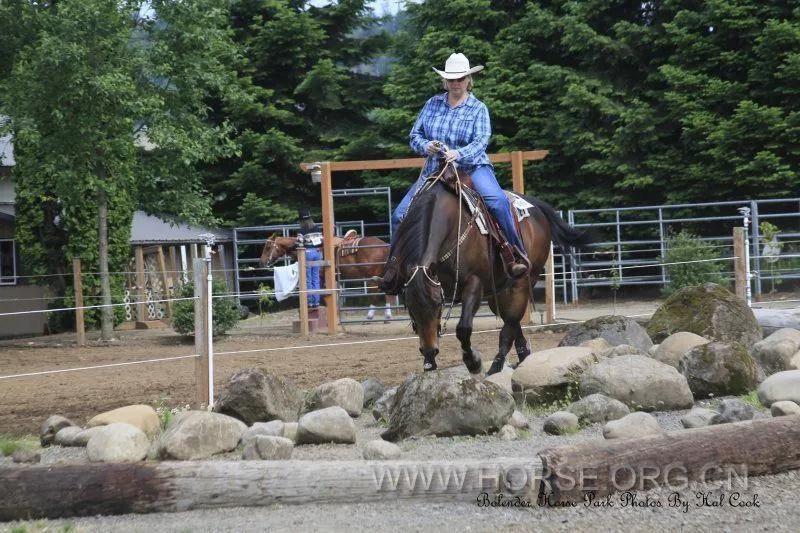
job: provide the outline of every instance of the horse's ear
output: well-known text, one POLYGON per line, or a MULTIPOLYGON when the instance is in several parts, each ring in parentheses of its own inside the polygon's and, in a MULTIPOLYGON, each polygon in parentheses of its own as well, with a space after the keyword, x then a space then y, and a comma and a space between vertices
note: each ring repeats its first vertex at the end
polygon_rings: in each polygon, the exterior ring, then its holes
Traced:
POLYGON ((277 236, 277 233, 273 232, 268 238, 268 240, 275 240, 277 236))

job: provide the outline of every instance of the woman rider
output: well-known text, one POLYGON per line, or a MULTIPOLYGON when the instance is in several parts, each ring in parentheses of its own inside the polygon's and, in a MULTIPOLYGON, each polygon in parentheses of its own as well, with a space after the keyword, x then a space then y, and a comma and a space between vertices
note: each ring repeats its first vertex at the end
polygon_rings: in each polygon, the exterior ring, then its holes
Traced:
MULTIPOLYGON (((444 143, 449 149, 444 155, 445 161, 458 163, 459 172, 470 175, 475 189, 481 196, 515 251, 516 258, 507 258, 508 274, 513 278, 520 278, 528 273, 529 265, 522 242, 517 232, 509 203, 494 174, 492 165, 486 152, 491 134, 490 120, 487 107, 470 92, 473 85, 471 75, 484 69, 483 65, 470 68, 467 57, 460 53, 454 53, 446 60, 444 72, 433 68, 442 78, 446 93, 436 95, 430 98, 422 108, 410 133, 410 147, 421 155, 433 156, 439 152, 439 143, 444 143)), ((393 235, 396 228, 404 217, 414 195, 430 174, 437 170, 438 163, 435 157, 428 157, 420 177, 408 192, 392 215, 393 235)))

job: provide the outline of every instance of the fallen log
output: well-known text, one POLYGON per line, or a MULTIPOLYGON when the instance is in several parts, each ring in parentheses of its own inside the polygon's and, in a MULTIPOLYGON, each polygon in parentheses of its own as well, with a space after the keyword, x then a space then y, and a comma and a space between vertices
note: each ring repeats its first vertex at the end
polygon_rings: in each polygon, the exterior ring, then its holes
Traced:
POLYGON ((549 504, 585 501, 586 493, 593 492, 597 496, 603 496, 614 492, 647 490, 658 485, 679 488, 685 487, 688 481, 708 481, 728 476, 741 479, 750 476, 778 473, 800 467, 800 415, 796 415, 704 427, 696 429, 676 431, 647 437, 583 443, 546 449, 539 453, 544 469, 539 498, 549 504))
POLYGON ((196 509, 247 506, 263 506, 275 503, 292 503, 359 502, 404 499, 418 499, 428 501, 474 501, 481 493, 515 495, 534 505, 542 472, 539 459, 498 459, 484 460, 442 461, 226 461, 96 464, 87 465, 15 467, 0 468, 0 521, 27 519, 157 512, 175 512, 196 509))

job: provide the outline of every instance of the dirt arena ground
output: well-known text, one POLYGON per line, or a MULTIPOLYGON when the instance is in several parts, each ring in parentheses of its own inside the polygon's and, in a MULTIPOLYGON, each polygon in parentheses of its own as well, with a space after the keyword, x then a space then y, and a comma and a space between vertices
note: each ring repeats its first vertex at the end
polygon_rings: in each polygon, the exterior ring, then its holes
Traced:
MULTIPOLYGON (((297 312, 289 311, 273 315, 263 322, 259 317, 249 319, 229 335, 215 341, 215 384, 218 392, 234 371, 245 367, 260 366, 292 380, 306 388, 343 377, 358 379, 374 376, 389 385, 398 385, 408 373, 420 371, 422 361, 417 349, 417 340, 407 322, 346 326, 347 332, 331 336, 319 333, 303 340, 291 332, 291 322, 297 312), (291 347, 295 349, 239 354, 224 354, 228 352, 291 347)), ((194 360, 179 360, 0 380, 0 433, 13 435, 36 434, 43 420, 51 414, 62 414, 81 424, 97 413, 125 405, 140 403, 176 406, 191 403, 194 395, 194 360)), ((68 334, 4 341, 0 342, 0 376, 181 356, 194 353, 193 341, 183 339, 169 329, 119 332, 117 341, 107 345, 94 341, 84 348, 76 347, 73 335, 68 334)), ((452 334, 441 339, 442 352, 438 359, 441 368, 461 364, 458 342, 453 335, 456 321, 451 319, 448 331, 452 334)), ((487 359, 495 356, 498 339, 497 331, 474 335, 474 344, 487 359)), ((528 334, 536 350, 556 346, 562 335, 538 330, 528 334)), ((490 317, 476 319, 475 330, 492 330, 502 324, 490 317)))

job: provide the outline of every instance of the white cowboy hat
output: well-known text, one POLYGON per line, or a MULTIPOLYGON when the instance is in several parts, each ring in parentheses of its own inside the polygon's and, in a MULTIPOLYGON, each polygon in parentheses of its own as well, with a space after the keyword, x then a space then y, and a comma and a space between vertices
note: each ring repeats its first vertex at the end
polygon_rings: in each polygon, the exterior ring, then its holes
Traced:
POLYGON ((446 61, 444 71, 440 71, 434 67, 432 67, 442 78, 450 80, 462 78, 463 77, 483 70, 484 66, 480 65, 470 68, 469 61, 465 55, 461 53, 452 53, 446 61))

